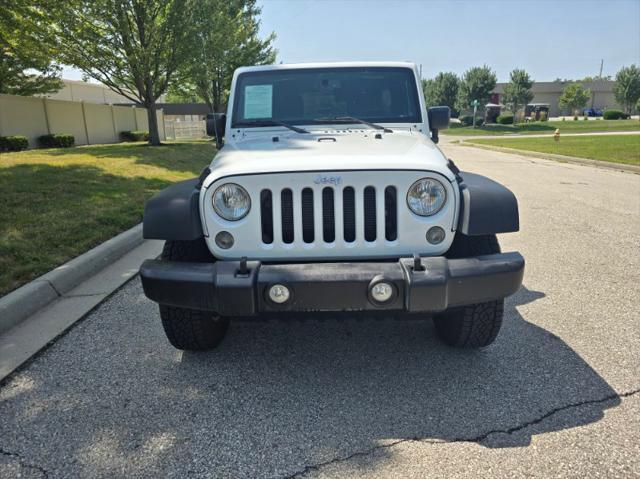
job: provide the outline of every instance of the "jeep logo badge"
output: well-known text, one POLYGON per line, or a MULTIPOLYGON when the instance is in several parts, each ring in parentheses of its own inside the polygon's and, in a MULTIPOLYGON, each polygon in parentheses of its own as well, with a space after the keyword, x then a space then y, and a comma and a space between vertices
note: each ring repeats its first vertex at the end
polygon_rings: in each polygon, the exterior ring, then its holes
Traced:
POLYGON ((339 176, 333 176, 317 175, 314 180, 314 183, 319 185, 322 184, 331 184, 336 186, 342 184, 342 178, 339 176))

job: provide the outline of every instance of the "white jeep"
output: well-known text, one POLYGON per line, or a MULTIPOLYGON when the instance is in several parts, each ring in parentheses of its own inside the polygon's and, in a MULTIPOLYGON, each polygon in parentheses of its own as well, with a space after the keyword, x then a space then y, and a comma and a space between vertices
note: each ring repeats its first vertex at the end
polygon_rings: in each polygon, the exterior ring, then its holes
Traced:
POLYGON ((207 130, 215 135, 220 151, 199 178, 172 185, 148 201, 144 215, 144 237, 167 241, 160 259, 145 261, 140 270, 145 296, 159 303, 162 323, 170 343, 180 349, 197 350, 214 348, 225 335, 230 318, 260 315, 298 316, 313 312, 376 312, 433 316, 438 334, 448 345, 480 348, 493 342, 501 326, 504 298, 520 289, 525 263, 520 253, 501 253, 495 234, 519 230, 517 201, 508 189, 484 177, 459 171, 437 146, 438 130, 449 126, 449 107, 426 108, 415 64, 388 62, 380 63, 327 63, 249 67, 237 69, 233 77, 227 115, 220 114, 207 121, 207 130))

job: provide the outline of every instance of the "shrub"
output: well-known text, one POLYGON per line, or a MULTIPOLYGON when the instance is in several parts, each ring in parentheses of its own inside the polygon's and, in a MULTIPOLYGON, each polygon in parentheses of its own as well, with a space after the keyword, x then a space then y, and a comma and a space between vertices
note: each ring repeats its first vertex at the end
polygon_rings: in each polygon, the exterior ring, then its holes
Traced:
POLYGON ((496 119, 497 123, 504 125, 513 124, 514 120, 514 115, 510 113, 500 114, 496 119))
POLYGON ((473 122, 473 116, 469 115, 461 115, 459 118, 460 122, 465 126, 471 126, 473 122))
POLYGON ((7 137, 0 136, 0 151, 19 151, 24 150, 28 148, 28 139, 24 136, 17 135, 15 136, 5 136, 7 137))
POLYGON ((148 131, 121 131, 120 136, 122 141, 148 141, 149 137, 148 131))
MULTIPOLYGON (((472 126, 473 122, 473 116, 471 115, 461 115, 459 118, 460 123, 464 126, 472 126)), ((484 123, 484 119, 482 118, 477 116, 475 122, 475 126, 482 126, 484 123)))
POLYGON ((38 137, 38 141, 39 145, 44 148, 65 148, 74 146, 75 140, 74 136, 69 134, 49 134, 38 137))
POLYGON ((609 120, 624 119, 626 116, 624 112, 620 110, 615 109, 612 109, 604 111, 603 116, 604 119, 609 120))

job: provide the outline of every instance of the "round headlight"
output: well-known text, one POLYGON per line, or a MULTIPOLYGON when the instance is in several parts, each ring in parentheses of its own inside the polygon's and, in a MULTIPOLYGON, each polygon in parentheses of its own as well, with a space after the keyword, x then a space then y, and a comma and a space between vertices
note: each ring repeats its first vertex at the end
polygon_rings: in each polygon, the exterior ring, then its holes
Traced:
POLYGON ((430 216, 441 210, 446 201, 446 189, 439 181, 429 178, 424 178, 415 182, 410 188, 407 194, 407 202, 408 206, 413 213, 422 216, 430 216))
POLYGON ((216 213, 221 217, 227 220, 232 221, 240 220, 248 214, 251 206, 251 201, 249 196, 245 189, 238 185, 232 183, 228 183, 222 185, 216 189, 213 195, 212 200, 213 207, 216 213))

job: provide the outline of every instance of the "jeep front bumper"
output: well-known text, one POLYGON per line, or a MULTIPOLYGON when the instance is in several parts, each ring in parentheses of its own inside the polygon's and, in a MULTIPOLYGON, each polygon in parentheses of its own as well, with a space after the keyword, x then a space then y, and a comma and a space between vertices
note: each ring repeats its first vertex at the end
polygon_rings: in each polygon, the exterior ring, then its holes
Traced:
POLYGON ((263 264, 258 261, 219 261, 215 263, 192 263, 152 260, 145 261, 140 270, 144 293, 150 299, 161 304, 200 310, 215 311, 224 316, 249 316, 261 313, 289 312, 383 310, 432 313, 443 311, 449 308, 504 298, 516 292, 522 283, 525 261, 519 253, 503 253, 462 259, 447 259, 443 257, 422 257, 417 268, 415 259, 405 258, 391 262, 263 264), (379 305, 371 297, 370 288, 381 280, 393 285, 394 294, 388 302, 379 305), (289 300, 281 305, 269 300, 268 289, 275 284, 285 285, 291 293, 289 300))

